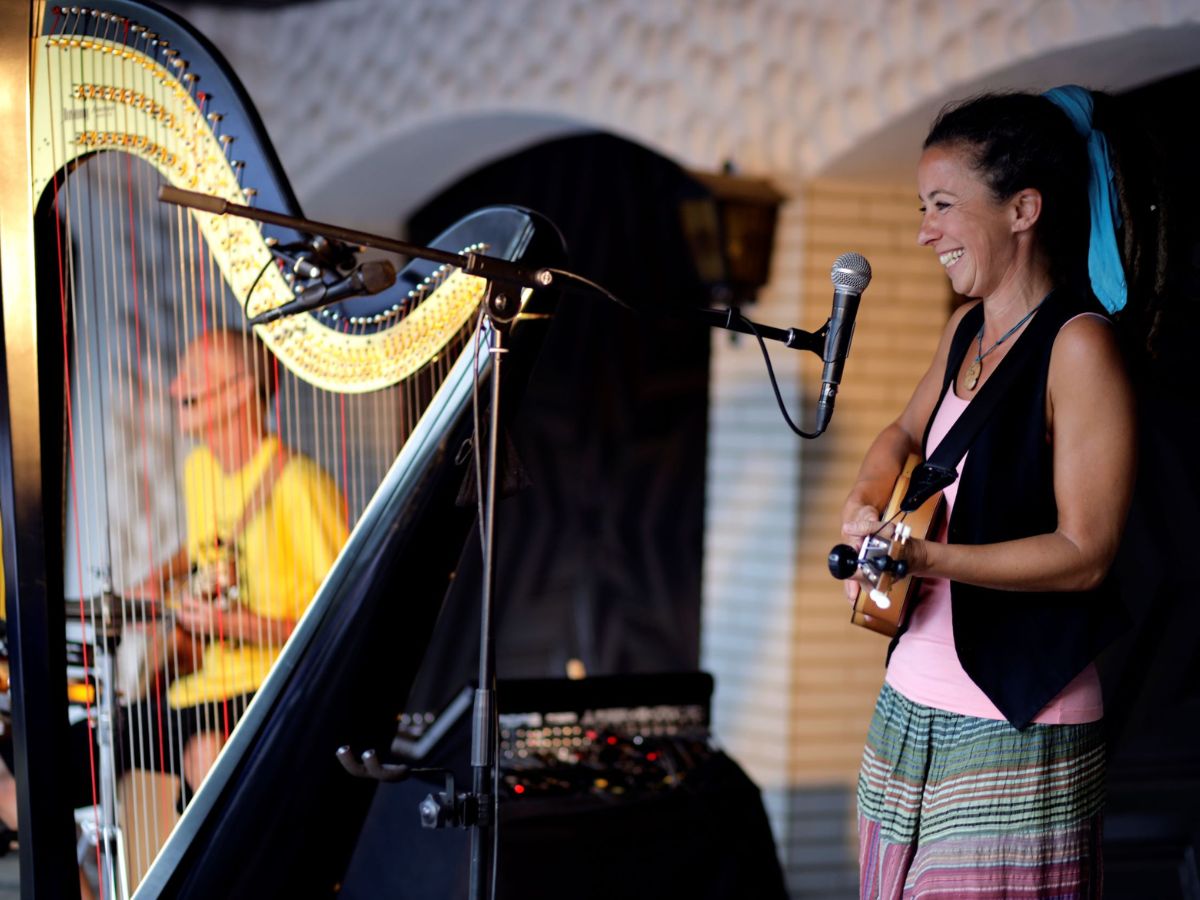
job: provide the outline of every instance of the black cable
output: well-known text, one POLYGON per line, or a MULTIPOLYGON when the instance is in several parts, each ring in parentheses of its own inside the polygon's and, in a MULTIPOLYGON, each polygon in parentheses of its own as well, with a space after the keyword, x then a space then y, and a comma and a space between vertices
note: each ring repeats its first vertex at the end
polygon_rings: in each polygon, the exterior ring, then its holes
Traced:
POLYGON ((493 673, 491 686, 493 699, 492 709, 493 725, 492 732, 493 738, 492 757, 493 761, 492 772, 493 777, 492 794, 488 815, 492 818, 491 825, 493 834, 491 883, 490 888, 491 900, 496 900, 498 881, 498 863, 500 843, 499 798, 500 773, 499 744, 499 706, 495 675, 493 673))
MULTIPOLYGON (((730 313, 745 323, 759 343, 764 359, 770 381, 781 413, 785 421, 794 433, 806 439, 815 439, 823 433, 824 429, 811 433, 803 431, 792 420, 785 406, 764 340, 755 327, 753 322, 741 315, 738 310, 734 309, 730 313)), ((624 301, 603 286, 584 277, 568 271, 554 268, 546 268, 545 271, 557 276, 569 279, 591 288, 625 309, 634 311, 634 307, 624 301)))
POLYGON ((771 385, 773 390, 781 413, 784 419, 793 432, 805 439, 815 439, 823 433, 823 429, 811 433, 803 431, 793 421, 788 413, 781 394, 765 342, 752 321, 742 316, 738 310, 734 309, 731 313, 745 323, 757 340, 761 349, 771 385))
POLYGON ((616 295, 601 285, 575 273, 565 270, 554 268, 544 268, 542 271, 577 282, 601 294, 623 308, 634 311, 634 307, 622 300, 616 295))
POLYGON ((258 274, 247 292, 243 307, 244 311, 248 314, 249 307, 251 298, 255 289, 270 266, 276 261, 273 255, 264 265, 258 274))

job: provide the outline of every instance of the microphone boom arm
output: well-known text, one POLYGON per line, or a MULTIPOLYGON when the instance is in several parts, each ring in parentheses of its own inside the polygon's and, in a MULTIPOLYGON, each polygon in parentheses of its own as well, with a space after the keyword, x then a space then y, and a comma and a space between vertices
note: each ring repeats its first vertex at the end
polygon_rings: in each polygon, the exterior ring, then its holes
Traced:
POLYGON ((531 270, 514 264, 510 261, 477 253, 460 254, 414 244, 348 228, 230 202, 212 195, 180 189, 169 185, 161 185, 158 194, 158 200, 216 215, 228 214, 290 229, 304 233, 317 234, 349 244, 371 247, 411 258, 419 258, 460 268, 466 273, 480 277, 492 282, 521 287, 542 288, 550 286, 554 281, 554 274, 546 269, 531 270))
POLYGON ((683 311, 679 317, 690 318, 707 325, 738 333, 752 335, 779 342, 792 349, 806 350, 822 356, 830 321, 827 319, 824 325, 815 333, 796 328, 780 328, 754 323, 747 319, 735 308, 724 309, 696 308, 683 311))

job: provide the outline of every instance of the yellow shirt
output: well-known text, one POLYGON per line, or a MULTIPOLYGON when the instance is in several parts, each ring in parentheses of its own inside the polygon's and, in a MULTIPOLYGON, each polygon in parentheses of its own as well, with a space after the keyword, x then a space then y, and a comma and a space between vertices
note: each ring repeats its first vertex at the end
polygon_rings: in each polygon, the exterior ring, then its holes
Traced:
MULTIPOLYGON (((203 569, 222 554, 235 556, 239 603, 258 615, 278 619, 298 619, 309 603, 348 536, 345 502, 333 481, 309 458, 289 453, 265 500, 252 499, 262 490, 269 467, 279 465, 280 441, 271 436, 242 470, 226 474, 207 447, 198 447, 189 454, 184 467, 188 559, 203 569), (261 504, 242 525, 241 535, 234 535, 248 503, 261 504)), ((258 689, 278 655, 284 638, 281 628, 269 627, 253 641, 211 640, 204 648, 201 667, 171 684, 168 695, 170 705, 179 708, 224 699, 258 689)))

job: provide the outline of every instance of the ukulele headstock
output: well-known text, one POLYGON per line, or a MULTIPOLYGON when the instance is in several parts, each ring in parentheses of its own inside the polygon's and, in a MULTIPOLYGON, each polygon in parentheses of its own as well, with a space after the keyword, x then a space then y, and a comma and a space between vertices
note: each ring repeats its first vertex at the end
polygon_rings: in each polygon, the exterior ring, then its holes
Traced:
POLYGON ((865 537, 858 551, 846 544, 836 545, 828 557, 828 567, 833 577, 844 580, 861 571, 870 586, 870 597, 880 609, 887 609, 892 604, 887 592, 895 581, 901 580, 908 574, 907 551, 913 529, 901 519, 893 524, 891 537, 884 537, 881 532, 865 537))

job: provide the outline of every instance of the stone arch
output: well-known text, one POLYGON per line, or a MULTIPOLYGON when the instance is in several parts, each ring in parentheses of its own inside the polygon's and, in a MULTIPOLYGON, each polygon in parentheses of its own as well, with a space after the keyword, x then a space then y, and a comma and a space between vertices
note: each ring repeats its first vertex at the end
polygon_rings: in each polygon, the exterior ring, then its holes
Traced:
POLYGON ((308 215, 320 220, 354 223, 354 227, 394 235, 409 213, 457 179, 494 160, 549 139, 595 130, 589 124, 560 117, 534 113, 522 114, 481 112, 476 114, 447 116, 375 133, 330 155, 296 188, 308 215))
MULTIPOLYGON (((949 84, 930 85, 922 90, 911 68, 897 67, 881 89, 893 97, 905 97, 887 118, 880 120, 820 163, 813 174, 841 179, 904 181, 911 178, 925 133, 939 108, 950 100, 989 90, 1037 90, 1063 83, 1077 83, 1100 90, 1119 91, 1168 77, 1200 65, 1200 24, 1188 23, 1169 28, 1142 28, 1065 46, 1060 43, 1032 56, 981 71, 949 84), (901 85, 906 78, 910 81, 907 90, 901 85)), ((998 28, 988 30, 997 40, 998 28)))

